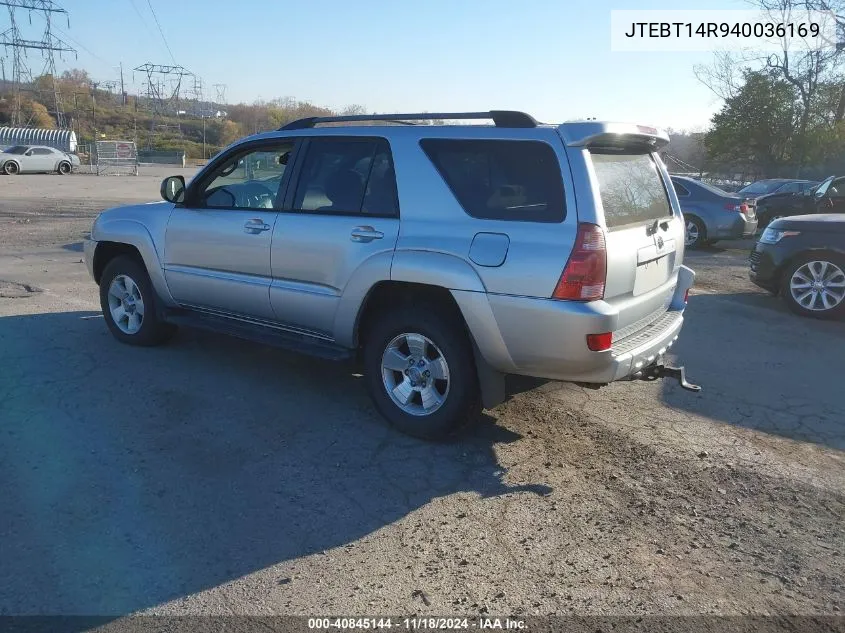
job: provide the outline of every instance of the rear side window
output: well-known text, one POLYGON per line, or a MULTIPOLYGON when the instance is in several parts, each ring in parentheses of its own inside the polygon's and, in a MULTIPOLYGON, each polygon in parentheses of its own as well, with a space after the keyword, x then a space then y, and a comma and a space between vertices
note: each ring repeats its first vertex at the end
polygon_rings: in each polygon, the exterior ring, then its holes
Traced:
POLYGON ((294 210, 344 214, 365 214, 381 216, 394 216, 398 214, 395 177, 388 145, 383 139, 332 139, 311 139, 300 175, 293 203, 294 210))
POLYGON ((677 195, 680 196, 689 196, 689 191, 685 187, 678 182, 673 180, 672 182, 677 195))
POLYGON ((421 146, 467 213, 472 217, 484 219, 539 222, 561 222, 565 216, 565 205, 560 165, 552 148, 545 143, 533 141, 422 139, 421 146))
POLYGON ((632 154, 602 153, 591 151, 592 161, 599 185, 599 191, 605 216, 606 225, 608 229, 636 223, 640 223, 671 216, 672 212, 667 193, 655 161, 649 154, 632 154))

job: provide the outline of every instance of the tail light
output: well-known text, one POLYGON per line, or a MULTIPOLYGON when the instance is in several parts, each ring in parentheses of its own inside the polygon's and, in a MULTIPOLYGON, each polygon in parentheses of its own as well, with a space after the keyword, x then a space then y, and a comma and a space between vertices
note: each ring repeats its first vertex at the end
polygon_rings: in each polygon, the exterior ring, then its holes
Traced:
POLYGON ((688 303, 690 289, 685 290, 684 301, 685 304, 688 303))
POLYGON ((587 335, 587 346, 592 351, 605 351, 611 348, 612 342, 612 332, 608 332, 604 333, 587 335))
POLYGON ((727 203, 724 205, 724 209, 729 211, 738 212, 742 211, 742 207, 747 205, 738 205, 731 203, 727 203))
POLYGON ((580 222, 574 247, 552 295, 554 299, 585 301, 597 300, 603 298, 605 289, 607 265, 606 258, 606 244, 603 230, 594 224, 580 222))

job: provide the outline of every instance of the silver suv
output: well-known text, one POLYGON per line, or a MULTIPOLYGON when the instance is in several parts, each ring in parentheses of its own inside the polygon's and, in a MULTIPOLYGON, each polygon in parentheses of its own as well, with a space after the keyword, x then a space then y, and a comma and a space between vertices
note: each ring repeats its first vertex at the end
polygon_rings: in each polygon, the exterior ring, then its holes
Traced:
POLYGON ((546 125, 519 111, 308 118, 237 142, 220 153, 186 185, 181 175, 165 179, 160 190, 165 202, 115 208, 99 215, 85 244, 86 265, 98 286, 106 323, 118 341, 155 346, 170 337, 178 324, 201 327, 333 359, 360 358, 369 394, 384 418, 403 431, 427 439, 449 435, 504 399, 506 373, 600 385, 627 378, 652 379, 672 374, 690 389, 679 369, 663 366, 662 356, 677 338, 694 273, 683 265, 684 227, 676 195, 657 151, 669 142, 666 133, 646 126, 590 121, 546 125), (418 125, 411 121, 491 119, 494 125, 418 125))

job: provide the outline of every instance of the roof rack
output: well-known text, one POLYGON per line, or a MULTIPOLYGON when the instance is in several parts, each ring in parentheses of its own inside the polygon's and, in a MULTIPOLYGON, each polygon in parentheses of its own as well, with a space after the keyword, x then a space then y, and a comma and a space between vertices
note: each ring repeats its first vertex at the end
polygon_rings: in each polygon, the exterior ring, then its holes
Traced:
POLYGON ((410 113, 312 117, 295 120, 279 128, 279 131, 304 129, 313 128, 316 124, 342 122, 354 122, 385 121, 399 123, 406 121, 442 119, 474 120, 483 119, 491 119, 497 127, 520 128, 530 128, 535 127, 539 124, 532 116, 520 111, 493 110, 486 112, 432 113, 410 113))

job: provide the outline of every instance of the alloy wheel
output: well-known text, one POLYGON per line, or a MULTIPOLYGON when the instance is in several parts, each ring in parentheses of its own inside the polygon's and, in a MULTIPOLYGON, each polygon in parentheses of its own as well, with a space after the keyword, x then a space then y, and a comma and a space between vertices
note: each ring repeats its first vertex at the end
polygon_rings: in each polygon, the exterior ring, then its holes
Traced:
POLYGON ((121 274, 116 276, 110 284, 108 294, 108 303, 112 319, 120 331, 128 335, 136 334, 141 328, 144 316, 144 303, 139 287, 129 276, 121 274))
POLYGON ((445 402, 449 393, 450 384, 449 367, 445 357, 437 345, 427 337, 418 333, 404 333, 393 338, 387 346, 382 356, 381 366, 382 380, 384 387, 394 404, 406 413, 417 416, 427 416, 438 410, 445 402))
POLYGON ((700 236, 700 232, 697 224, 691 220, 686 222, 685 245, 690 246, 696 244, 698 241, 700 236))
POLYGON ((789 282, 789 288, 792 297, 799 306, 808 310, 821 312, 833 309, 840 305, 845 297, 845 274, 837 265, 827 261, 810 261, 799 267, 792 275, 789 282))

